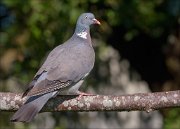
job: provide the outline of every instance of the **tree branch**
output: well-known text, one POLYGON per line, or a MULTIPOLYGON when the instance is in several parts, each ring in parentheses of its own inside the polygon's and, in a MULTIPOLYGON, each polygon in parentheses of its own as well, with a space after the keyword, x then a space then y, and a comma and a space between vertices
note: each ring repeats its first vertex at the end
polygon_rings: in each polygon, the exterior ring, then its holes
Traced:
MULTIPOLYGON (((78 101, 78 97, 73 95, 62 96, 58 96, 49 100, 42 110, 42 112, 66 111, 68 110, 71 111, 145 111, 149 112, 155 110, 166 108, 171 108, 180 107, 180 90, 176 90, 178 91, 159 92, 153 93, 140 93, 129 95, 116 95, 106 96, 102 95, 86 96, 81 97, 78 101)), ((0 92, 0 111, 14 111, 16 110, 26 101, 26 97, 22 99, 21 96, 23 94, 7 93, 0 92)))

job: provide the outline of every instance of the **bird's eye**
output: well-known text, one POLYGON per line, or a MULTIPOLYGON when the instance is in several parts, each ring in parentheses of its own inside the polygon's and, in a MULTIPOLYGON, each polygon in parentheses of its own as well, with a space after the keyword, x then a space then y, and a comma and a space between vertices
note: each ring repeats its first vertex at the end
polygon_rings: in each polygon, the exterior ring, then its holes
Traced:
POLYGON ((89 17, 85 16, 85 20, 86 19, 89 17))

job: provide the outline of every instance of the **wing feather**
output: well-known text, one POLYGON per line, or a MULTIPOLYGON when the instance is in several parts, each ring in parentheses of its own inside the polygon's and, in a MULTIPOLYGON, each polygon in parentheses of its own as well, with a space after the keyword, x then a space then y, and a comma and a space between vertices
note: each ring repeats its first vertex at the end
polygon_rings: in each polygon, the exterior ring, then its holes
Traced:
POLYGON ((34 96, 46 94, 51 92, 66 88, 67 87, 69 87, 72 83, 73 82, 69 80, 65 82, 62 82, 58 80, 50 81, 46 79, 40 82, 27 93, 28 96, 34 96))

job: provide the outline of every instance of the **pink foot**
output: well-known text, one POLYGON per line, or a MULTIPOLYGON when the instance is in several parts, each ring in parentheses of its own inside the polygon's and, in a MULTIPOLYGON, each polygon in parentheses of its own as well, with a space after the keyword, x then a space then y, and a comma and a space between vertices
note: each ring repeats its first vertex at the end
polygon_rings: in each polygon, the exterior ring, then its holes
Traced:
POLYGON ((77 99, 80 100, 82 96, 94 96, 94 94, 87 93, 79 91, 78 92, 79 95, 77 99))

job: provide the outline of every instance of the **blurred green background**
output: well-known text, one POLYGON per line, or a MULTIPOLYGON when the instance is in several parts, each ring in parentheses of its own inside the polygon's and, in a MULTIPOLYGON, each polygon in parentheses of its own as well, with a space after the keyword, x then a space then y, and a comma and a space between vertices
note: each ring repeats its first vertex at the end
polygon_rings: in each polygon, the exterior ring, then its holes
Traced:
MULTIPOLYGON (((142 92, 150 92, 176 90, 180 88, 180 0, 87 0, 47 0, 1 0, 0 5, 0 92, 20 92, 24 91, 28 82, 30 82, 47 55, 53 48, 67 40, 73 33, 78 16, 84 12, 93 12, 98 20, 103 24, 100 26, 91 26, 91 34, 93 43, 96 53, 96 62, 94 68, 81 90, 99 94, 124 94, 142 92)), ((12 113, 4 112, 0 111, 0 128, 12 128, 16 129, 23 128, 53 128, 57 129, 74 128, 122 128, 158 128, 171 129, 180 128, 180 108, 176 109, 166 109, 159 112, 154 112, 155 116, 151 113, 134 112, 122 113, 115 112, 103 113, 75 113, 71 112, 55 113, 45 113, 41 114, 30 124, 15 123, 10 123, 9 119, 12 113), (160 116, 155 119, 156 115, 160 116)))

